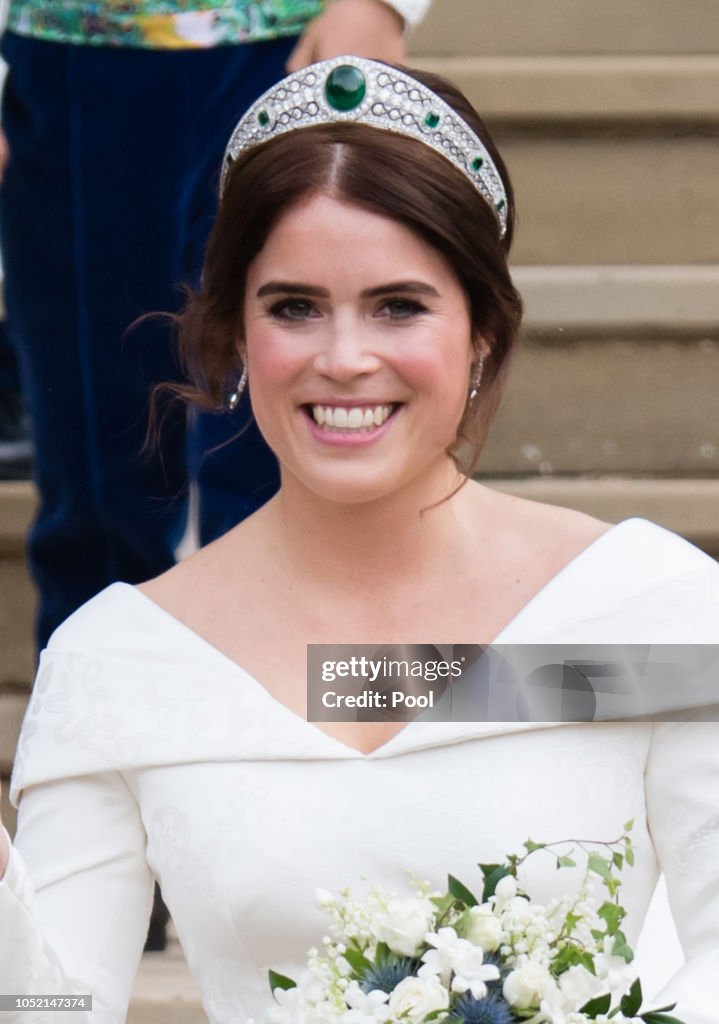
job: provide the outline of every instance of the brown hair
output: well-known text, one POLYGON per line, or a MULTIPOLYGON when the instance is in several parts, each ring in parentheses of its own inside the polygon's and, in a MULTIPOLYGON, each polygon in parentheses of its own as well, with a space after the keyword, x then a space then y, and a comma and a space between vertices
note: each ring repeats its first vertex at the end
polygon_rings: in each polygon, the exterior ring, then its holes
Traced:
POLYGON ((448 161, 419 141, 365 125, 345 123, 308 127, 273 139, 241 155, 229 171, 219 211, 207 248, 200 291, 190 294, 178 319, 180 359, 192 385, 169 385, 174 393, 205 408, 216 409, 223 407, 241 371, 237 342, 243 331, 245 281, 250 263, 261 250, 274 224, 288 209, 314 193, 324 193, 402 222, 440 252, 448 261, 468 296, 473 336, 482 335, 489 345, 479 398, 466 410, 450 453, 457 462, 456 447, 468 441, 474 451, 465 472, 474 470, 485 437, 497 410, 522 315, 521 300, 512 283, 507 266, 515 219, 513 192, 504 164, 483 122, 466 99, 452 84, 431 73, 407 69, 414 77, 434 90, 459 113, 486 145, 503 180, 507 194, 508 228, 502 240, 496 214, 467 178, 448 161))

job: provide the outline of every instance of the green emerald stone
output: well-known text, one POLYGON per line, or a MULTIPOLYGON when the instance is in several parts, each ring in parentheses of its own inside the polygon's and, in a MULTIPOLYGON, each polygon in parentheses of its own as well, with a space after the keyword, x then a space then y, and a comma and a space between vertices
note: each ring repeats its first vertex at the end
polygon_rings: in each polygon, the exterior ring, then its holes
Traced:
POLYGON ((471 166, 474 171, 480 171, 484 164, 484 160, 482 156, 477 156, 472 162, 471 166))
POLYGON ((500 199, 495 205, 496 211, 501 212, 504 208, 506 204, 504 199, 500 199))
POLYGON ((364 76, 360 69, 355 66, 347 64, 335 67, 327 77, 325 85, 325 95, 330 106, 339 111, 349 111, 355 109, 364 99, 366 92, 366 84, 364 76))
POLYGON ((440 120, 440 116, 435 112, 432 111, 427 114, 425 118, 425 122, 426 126, 432 129, 436 128, 440 120))
POLYGON ((269 115, 265 109, 259 111, 257 115, 257 119, 260 126, 265 127, 268 125, 270 120, 269 115))

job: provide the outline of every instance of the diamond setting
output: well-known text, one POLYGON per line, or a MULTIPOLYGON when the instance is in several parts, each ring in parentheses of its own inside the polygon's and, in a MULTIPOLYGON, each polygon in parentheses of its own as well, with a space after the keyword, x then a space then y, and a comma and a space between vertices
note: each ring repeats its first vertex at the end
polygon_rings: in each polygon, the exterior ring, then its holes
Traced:
POLYGON ((428 88, 404 72, 375 61, 345 55, 306 67, 282 80, 257 100, 236 125, 227 147, 220 182, 221 195, 231 165, 242 153, 286 132, 310 126, 348 122, 360 123, 416 139, 442 155, 467 177, 495 213, 502 237, 506 233, 508 212, 505 188, 489 152, 476 134, 450 106, 428 88))

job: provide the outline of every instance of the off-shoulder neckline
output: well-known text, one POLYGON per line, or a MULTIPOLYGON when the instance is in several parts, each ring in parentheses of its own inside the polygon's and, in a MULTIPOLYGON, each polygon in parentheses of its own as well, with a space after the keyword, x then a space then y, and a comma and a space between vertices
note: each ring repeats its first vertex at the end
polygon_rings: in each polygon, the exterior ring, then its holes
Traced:
MULTIPOLYGON (((263 683, 238 662, 136 587, 126 583, 115 583, 109 589, 118 588, 124 593, 132 594, 198 648, 249 682, 263 701, 268 701, 281 712, 314 731, 328 743, 351 753, 354 757, 369 759, 393 750, 411 727, 419 723, 412 721, 385 742, 366 752, 331 736, 294 712, 286 705, 273 696, 263 683)), ((495 644, 512 642, 512 633, 520 627, 526 619, 532 615, 545 597, 563 583, 577 566, 592 558, 630 524, 643 523, 654 527, 649 521, 633 517, 611 526, 596 537, 546 581, 512 618, 500 630, 490 643, 495 644)))

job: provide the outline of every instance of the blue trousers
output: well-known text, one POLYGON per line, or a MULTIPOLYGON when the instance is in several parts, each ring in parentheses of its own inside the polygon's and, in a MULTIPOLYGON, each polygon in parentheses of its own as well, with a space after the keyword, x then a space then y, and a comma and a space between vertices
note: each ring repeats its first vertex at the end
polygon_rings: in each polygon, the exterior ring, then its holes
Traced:
POLYGON ((0 195, 0 224, 9 335, 17 355, 36 450, 35 475, 41 503, 27 543, 30 567, 39 592, 37 643, 41 649, 56 626, 84 602, 113 581, 140 582, 169 568, 186 522, 188 468, 198 478, 202 543, 212 540, 262 504, 277 489, 277 464, 254 426, 241 439, 208 456, 204 454, 234 436, 249 414, 245 404, 234 414, 193 416, 189 430, 183 408, 168 416, 158 450, 143 456, 149 394, 155 382, 178 379, 172 332, 166 323, 152 321, 127 329, 144 312, 176 310, 181 300, 179 283, 196 281, 215 209, 217 178, 224 146, 239 115, 257 95, 281 76, 295 38, 205 50, 155 51, 55 44, 6 33, 1 47, 9 68, 1 113, 12 157, 0 195))

